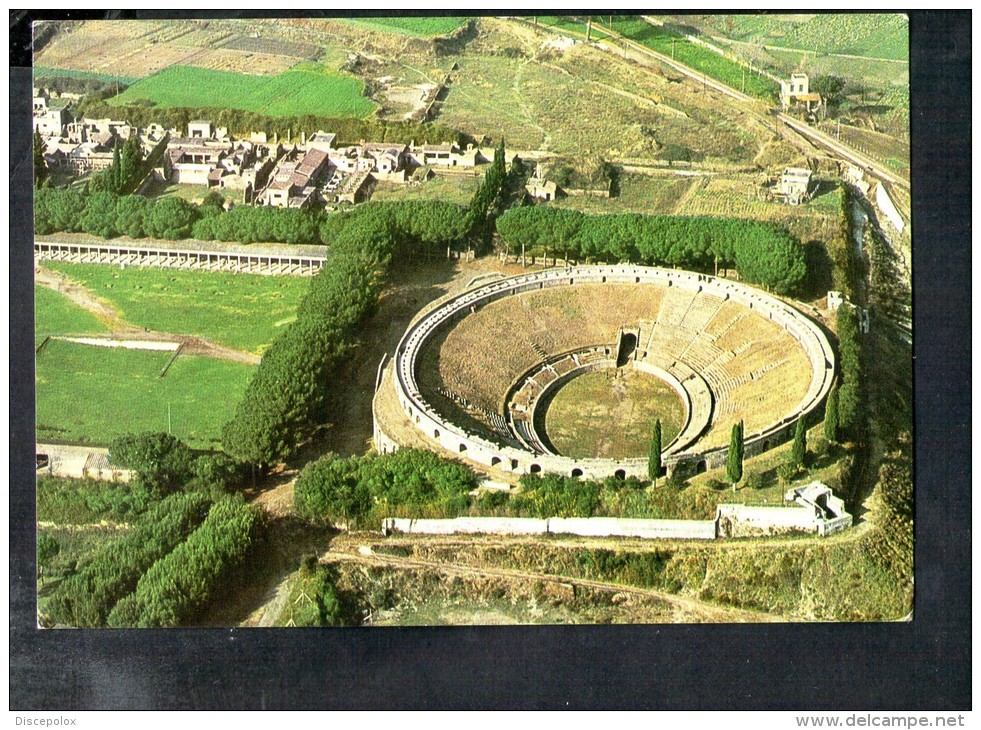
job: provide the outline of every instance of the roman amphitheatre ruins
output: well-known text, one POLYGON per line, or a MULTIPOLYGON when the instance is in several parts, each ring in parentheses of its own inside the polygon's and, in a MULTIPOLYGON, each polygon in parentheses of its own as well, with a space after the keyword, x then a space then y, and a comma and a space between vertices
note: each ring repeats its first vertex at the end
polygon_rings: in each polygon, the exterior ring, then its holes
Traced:
MULTIPOLYGON (((835 378, 835 355, 820 327, 794 307, 753 287, 704 274, 637 266, 589 266, 534 272, 477 284, 463 293, 439 299, 410 324, 391 362, 380 364, 374 406, 374 439, 381 452, 412 445, 452 454, 505 481, 540 471, 594 478, 613 476, 647 478, 647 451, 611 455, 572 453, 557 446, 546 415, 570 384, 585 378, 659 380, 676 396, 657 400, 668 411, 680 409, 677 427, 666 435, 662 459, 667 473, 696 474, 725 464, 732 425, 743 419, 746 455, 758 455, 791 438, 798 419, 805 419, 821 405, 835 378)), ((609 423, 614 433, 640 418, 647 434, 656 413, 636 408, 621 422, 609 423)))

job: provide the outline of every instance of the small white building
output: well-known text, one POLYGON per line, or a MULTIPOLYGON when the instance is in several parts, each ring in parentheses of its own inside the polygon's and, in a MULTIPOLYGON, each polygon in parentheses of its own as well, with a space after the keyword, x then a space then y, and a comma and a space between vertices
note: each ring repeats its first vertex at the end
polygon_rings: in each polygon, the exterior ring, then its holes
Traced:
POLYGON ((786 168, 778 181, 774 195, 785 202, 792 205, 798 205, 808 201, 811 195, 812 170, 805 168, 786 168))
POLYGON ((822 105, 822 99, 819 94, 811 93, 809 87, 809 77, 803 73, 793 73, 788 81, 781 81, 780 101, 782 108, 786 110, 797 104, 803 104, 808 113, 815 111, 822 105))

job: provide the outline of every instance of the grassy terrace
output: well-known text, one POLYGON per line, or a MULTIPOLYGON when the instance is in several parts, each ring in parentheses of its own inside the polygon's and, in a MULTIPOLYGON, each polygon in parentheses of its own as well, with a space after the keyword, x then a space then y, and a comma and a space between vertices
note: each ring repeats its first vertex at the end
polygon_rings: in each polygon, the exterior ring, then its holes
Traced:
POLYGON ((445 35, 463 26, 470 19, 466 17, 433 16, 431 17, 405 17, 349 18, 338 21, 345 24, 371 31, 396 34, 420 38, 430 38, 445 35))
POLYGON ((119 309, 123 318, 135 325, 162 331, 204 337, 217 343, 260 354, 293 317, 300 300, 306 292, 309 282, 305 278, 275 277, 219 272, 196 272, 151 268, 122 270, 107 266, 48 262, 46 266, 86 286, 93 294, 109 301, 119 309))
POLYGON ((724 20, 732 24, 731 38, 821 53, 833 53, 900 60, 908 60, 909 44, 908 21, 899 14, 840 13, 824 15, 745 15, 723 16, 724 20))
POLYGON ((47 336, 54 334, 97 334, 105 332, 106 328, 96 317, 84 309, 76 305, 60 294, 44 287, 35 285, 35 339, 37 345, 47 336))
POLYGON ((158 375, 170 357, 171 353, 95 347, 53 340, 37 357, 36 367, 37 407, 37 438, 103 444, 122 434, 144 431, 165 431, 168 427, 168 406, 173 434, 195 447, 212 447, 218 441, 222 425, 233 415, 234 408, 254 370, 252 366, 193 356, 179 356, 163 379, 158 375))
POLYGON ((33 75, 35 79, 62 78, 91 79, 109 83, 116 82, 128 85, 140 80, 136 77, 107 74, 92 72, 80 71, 69 69, 40 66, 33 67, 33 75))
POLYGON ((261 76, 183 66, 171 66, 134 84, 125 91, 109 100, 111 105, 120 106, 133 103, 151 103, 159 107, 225 107, 275 116, 314 114, 325 116, 365 118, 373 112, 377 106, 363 95, 364 84, 356 78, 338 73, 318 64, 300 63, 283 73, 273 76, 261 76))
POLYGON ((779 93, 779 86, 767 77, 755 75, 749 68, 688 40, 666 28, 650 24, 639 18, 627 16, 613 16, 612 29, 626 37, 653 50, 672 57, 677 61, 747 94, 769 101, 774 101, 779 93))
MULTIPOLYGON (((525 18, 530 22, 536 22, 540 26, 547 26, 561 31, 570 32, 578 36, 585 37, 587 30, 586 23, 566 16, 545 16, 530 17, 525 18)), ((601 31, 594 25, 590 34, 591 38, 595 40, 609 38, 609 35, 601 31)))

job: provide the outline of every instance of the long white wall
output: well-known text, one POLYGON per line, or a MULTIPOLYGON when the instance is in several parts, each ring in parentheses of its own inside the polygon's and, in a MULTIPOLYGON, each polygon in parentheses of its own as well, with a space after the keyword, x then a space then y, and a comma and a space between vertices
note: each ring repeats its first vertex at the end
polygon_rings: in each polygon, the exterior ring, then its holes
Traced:
POLYGON ((629 537, 653 539, 716 539, 715 520, 654 520, 607 518, 552 518, 546 519, 524 518, 462 517, 450 519, 431 519, 387 518, 383 520, 382 532, 386 534, 394 532, 409 534, 495 534, 518 535, 567 534, 582 536, 609 537, 629 537))
POLYGON ((793 533, 829 535, 851 527, 852 517, 848 515, 828 520, 818 516, 814 509, 801 506, 750 506, 739 504, 720 504, 717 509, 716 518, 707 520, 634 519, 601 517, 579 518, 551 518, 463 517, 448 519, 385 518, 382 523, 382 534, 394 533, 440 535, 461 534, 535 535, 552 534, 566 534, 587 537, 617 537, 651 539, 713 540, 724 537, 758 537, 793 533))

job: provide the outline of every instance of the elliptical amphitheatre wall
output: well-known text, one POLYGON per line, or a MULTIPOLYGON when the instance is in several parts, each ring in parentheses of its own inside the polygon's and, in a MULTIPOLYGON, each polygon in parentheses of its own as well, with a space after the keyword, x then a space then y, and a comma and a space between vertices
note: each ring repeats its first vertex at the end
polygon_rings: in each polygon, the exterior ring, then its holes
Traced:
MULTIPOLYGON (((811 364, 811 377, 805 394, 793 414, 745 436, 745 455, 757 455, 791 438, 797 421, 818 409, 832 386, 835 369, 834 353, 822 330, 804 315, 778 299, 752 287, 702 274, 641 266, 623 265, 580 267, 534 272, 489 283, 444 301, 410 326, 400 342, 393 362, 395 391, 401 408, 414 427, 455 457, 514 474, 549 472, 597 479, 611 476, 647 478, 647 459, 576 459, 506 444, 466 430, 439 413, 425 398, 415 377, 419 354, 425 342, 438 331, 457 322, 486 305, 500 299, 551 287, 585 284, 629 284, 679 288, 691 292, 704 292, 740 305, 775 324, 797 341, 811 364)), ((662 457, 669 474, 677 470, 692 472, 720 467, 725 463, 728 445, 700 450, 698 438, 687 439, 683 449, 671 449, 662 457)), ((399 448, 397 442, 385 433, 375 418, 375 444, 382 452, 399 448)))

